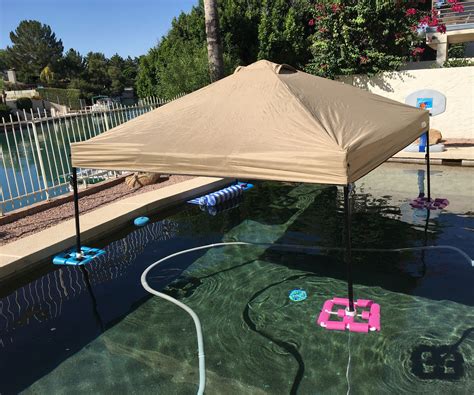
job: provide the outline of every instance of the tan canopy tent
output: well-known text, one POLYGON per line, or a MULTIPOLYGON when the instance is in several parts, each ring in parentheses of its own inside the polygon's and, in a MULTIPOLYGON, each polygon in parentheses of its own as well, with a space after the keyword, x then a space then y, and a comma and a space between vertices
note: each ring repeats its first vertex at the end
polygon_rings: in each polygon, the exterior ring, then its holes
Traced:
POLYGON ((345 185, 358 179, 382 163, 429 129, 429 112, 385 98, 345 84, 307 74, 286 65, 280 65, 262 60, 245 67, 239 67, 234 74, 112 129, 88 141, 72 144, 72 163, 74 167, 114 170, 130 170, 163 173, 319 183, 345 185))
MULTIPOLYGON (((349 310, 354 311, 352 280, 349 191, 348 184, 355 181, 375 168, 429 129, 429 113, 348 85, 310 75, 286 65, 279 65, 263 60, 246 67, 239 67, 234 74, 110 130, 85 142, 72 144, 73 183, 75 198, 77 244, 76 255, 80 261, 81 255, 76 167, 113 170, 129 170, 161 173, 304 182, 344 185, 345 235, 348 282, 349 310)), ((428 194, 429 198, 429 172, 428 168, 428 194)))

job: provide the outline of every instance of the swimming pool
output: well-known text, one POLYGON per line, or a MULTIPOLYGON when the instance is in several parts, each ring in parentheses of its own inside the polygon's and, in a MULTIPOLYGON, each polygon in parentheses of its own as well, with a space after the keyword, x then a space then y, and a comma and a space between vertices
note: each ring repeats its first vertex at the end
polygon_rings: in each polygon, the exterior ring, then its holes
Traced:
MULTIPOLYGON (((233 246, 195 252, 172 259, 150 272, 149 283, 194 308, 203 325, 207 370, 207 394, 220 394, 407 393, 474 393, 474 295, 472 291, 474 271, 461 256, 451 251, 403 252, 354 252, 355 297, 375 299, 382 306, 382 329, 381 333, 355 334, 325 331, 314 323, 325 299, 346 295, 345 269, 340 252, 324 250, 309 253, 296 249, 267 249, 255 246, 233 246), (305 288, 309 298, 297 303, 288 300, 288 292, 295 288, 305 288)), ((122 229, 108 240, 98 242, 108 253, 87 267, 65 267, 37 274, 27 281, 3 284, 0 305, 0 393, 142 393, 191 394, 196 392, 198 380, 196 337, 192 320, 176 306, 147 294, 139 283, 140 274, 149 264, 173 252, 205 244, 235 240, 331 247, 342 245, 342 206, 337 188, 317 185, 259 182, 234 209, 209 214, 194 206, 184 206, 164 218, 157 215, 147 227, 122 229)), ((432 196, 449 198, 450 204, 439 217, 431 219, 426 233, 423 222, 406 204, 418 195, 419 166, 386 164, 357 183, 353 220, 353 243, 356 248, 392 248, 429 245, 449 244, 462 249, 474 258, 473 171, 461 168, 433 167, 432 196)))

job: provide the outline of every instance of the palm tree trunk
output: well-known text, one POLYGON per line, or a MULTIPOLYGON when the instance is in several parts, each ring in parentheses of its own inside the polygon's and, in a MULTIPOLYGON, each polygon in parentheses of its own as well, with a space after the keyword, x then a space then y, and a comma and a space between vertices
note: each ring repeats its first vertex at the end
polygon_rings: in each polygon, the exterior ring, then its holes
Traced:
POLYGON ((224 70, 222 48, 220 40, 219 25, 217 5, 217 0, 204 0, 205 23, 207 40, 208 59, 211 83, 224 77, 224 70))

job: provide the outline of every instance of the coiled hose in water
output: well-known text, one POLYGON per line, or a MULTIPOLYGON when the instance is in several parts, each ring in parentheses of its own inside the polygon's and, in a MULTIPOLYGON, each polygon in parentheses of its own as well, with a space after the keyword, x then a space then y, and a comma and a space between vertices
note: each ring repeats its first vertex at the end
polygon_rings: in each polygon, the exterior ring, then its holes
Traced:
MULTIPOLYGON (((187 312, 192 318, 194 322, 196 330, 198 346, 199 376, 199 385, 197 394, 201 395, 204 393, 206 377, 205 374, 205 359, 203 338, 201 324, 198 316, 192 309, 183 303, 168 295, 154 290, 148 283, 146 278, 148 273, 155 267, 161 263, 180 255, 195 251, 232 245, 255 246, 271 248, 296 248, 308 251, 329 250, 345 250, 341 247, 317 247, 304 245, 286 244, 262 243, 255 243, 249 242, 236 241, 232 242, 214 243, 180 251, 167 256, 153 263, 145 269, 141 276, 141 283, 145 290, 154 295, 171 302, 187 312)), ((352 251, 383 252, 397 252, 426 250, 445 249, 453 250, 463 256, 471 267, 474 267, 474 261, 463 251, 455 247, 446 245, 440 245, 436 246, 413 247, 390 249, 381 249, 371 248, 363 249, 353 248, 352 251)))

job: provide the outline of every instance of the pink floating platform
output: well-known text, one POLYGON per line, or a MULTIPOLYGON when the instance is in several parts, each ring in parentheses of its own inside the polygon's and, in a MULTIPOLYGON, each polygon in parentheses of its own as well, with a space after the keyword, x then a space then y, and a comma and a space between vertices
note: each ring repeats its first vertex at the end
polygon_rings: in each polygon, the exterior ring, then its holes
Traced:
POLYGON ((329 330, 339 330, 343 331, 347 329, 352 332, 358 332, 367 333, 370 331, 380 331, 380 305, 375 303, 371 300, 358 299, 358 300, 354 302, 354 312, 349 312, 349 300, 346 298, 335 298, 325 301, 322 309, 317 320, 318 325, 329 330), (341 306, 345 308, 333 311, 334 306, 341 306), (367 322, 355 322, 356 317, 367 322), (331 317, 343 318, 341 320, 331 320, 331 317))
POLYGON ((413 208, 417 208, 421 209, 423 208, 427 208, 431 210, 443 209, 449 205, 449 201, 448 200, 443 198, 429 199, 426 197, 418 197, 410 202, 410 204, 413 208))

